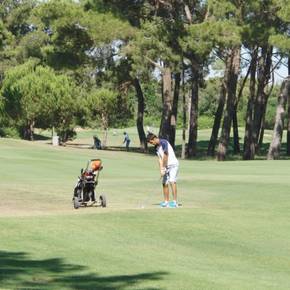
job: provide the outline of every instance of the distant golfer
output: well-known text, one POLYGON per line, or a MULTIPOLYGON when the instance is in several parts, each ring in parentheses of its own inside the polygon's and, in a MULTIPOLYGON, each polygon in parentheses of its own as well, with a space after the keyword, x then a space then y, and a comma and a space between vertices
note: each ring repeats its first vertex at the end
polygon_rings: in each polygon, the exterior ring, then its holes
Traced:
POLYGON ((157 136, 152 133, 148 133, 147 138, 147 142, 155 146, 158 157, 160 172, 162 179, 163 191, 164 197, 164 201, 160 205, 163 207, 178 207, 177 198, 177 186, 176 184, 179 166, 179 163, 176 157, 173 149, 169 142, 165 139, 158 138, 157 136), (173 197, 173 201, 169 203, 169 183, 171 188, 173 197))
POLYGON ((122 133, 124 134, 124 138, 123 145, 125 142, 126 148, 126 150, 129 151, 129 146, 131 141, 127 132, 122 133))
POLYGON ((101 141, 95 134, 93 137, 94 141, 94 145, 93 148, 96 149, 102 149, 101 141))

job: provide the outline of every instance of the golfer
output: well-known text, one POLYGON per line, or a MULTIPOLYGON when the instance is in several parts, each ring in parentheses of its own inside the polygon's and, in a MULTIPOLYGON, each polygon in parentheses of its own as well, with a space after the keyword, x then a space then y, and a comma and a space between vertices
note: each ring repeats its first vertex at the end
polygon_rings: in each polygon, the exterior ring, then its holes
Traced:
POLYGON ((158 157, 160 173, 162 178, 163 191, 164 197, 164 201, 160 205, 163 207, 178 207, 177 198, 177 186, 176 184, 179 166, 179 163, 176 157, 173 149, 169 142, 165 139, 158 138, 157 136, 152 133, 148 133, 147 138, 147 142, 155 146, 158 157), (173 198, 172 202, 169 202, 169 183, 171 188, 173 198))
POLYGON ((123 132, 124 138, 123 145, 125 142, 126 148, 126 150, 129 151, 129 146, 131 141, 127 132, 123 132))

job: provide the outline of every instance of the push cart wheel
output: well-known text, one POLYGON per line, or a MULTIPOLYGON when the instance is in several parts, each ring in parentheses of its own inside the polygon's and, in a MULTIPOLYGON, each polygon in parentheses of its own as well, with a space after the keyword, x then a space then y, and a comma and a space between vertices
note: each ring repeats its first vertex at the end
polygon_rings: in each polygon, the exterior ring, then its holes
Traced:
POLYGON ((105 195, 100 195, 99 199, 100 203, 100 204, 102 207, 106 207, 107 206, 106 197, 105 195))
POLYGON ((74 209, 78 209, 80 206, 80 202, 79 204, 78 198, 74 197, 73 200, 74 209))

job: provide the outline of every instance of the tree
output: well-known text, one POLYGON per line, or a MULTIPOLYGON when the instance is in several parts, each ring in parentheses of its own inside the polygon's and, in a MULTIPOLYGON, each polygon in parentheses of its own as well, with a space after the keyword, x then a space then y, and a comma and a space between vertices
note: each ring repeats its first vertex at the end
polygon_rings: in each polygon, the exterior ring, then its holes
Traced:
POLYGON ((231 127, 234 114, 234 109, 236 101, 236 92, 237 88, 238 78, 240 67, 240 49, 241 51, 240 45, 232 48, 229 53, 228 61, 227 66, 229 71, 228 73, 228 77, 226 81, 227 98, 222 129, 217 155, 217 160, 221 161, 225 160, 227 150, 229 142, 231 127))
POLYGON ((134 86, 135 88, 138 101, 137 117, 136 122, 139 138, 141 150, 143 151, 147 151, 147 143, 145 134, 143 121, 144 119, 144 114, 145 104, 144 95, 138 78, 135 78, 134 81, 134 86))
POLYGON ((281 93, 279 97, 278 96, 278 101, 276 113, 275 124, 273 132, 273 136, 271 144, 268 153, 267 158, 268 160, 273 159, 278 159, 279 157, 279 153, 281 145, 282 138, 284 126, 284 118, 286 114, 285 108, 286 106, 287 101, 290 97, 290 77, 289 77, 284 81, 283 82, 281 88, 281 93))
MULTIPOLYGON (((183 22, 183 32, 179 38, 179 41, 182 48, 182 61, 187 63, 188 69, 188 73, 190 77, 190 91, 188 105, 189 103, 189 122, 188 143, 186 153, 187 157, 194 157, 197 153, 198 112, 199 94, 199 88, 203 85, 204 79, 203 80, 204 67, 206 66, 207 62, 206 58, 208 57, 213 46, 213 42, 211 33, 210 24, 207 20, 207 13, 206 6, 203 1, 194 2, 190 1, 182 7, 183 14, 181 14, 186 21, 183 22)), ((184 72, 184 63, 182 63, 183 70, 184 72)))
POLYGON ((269 95, 271 92, 273 84, 269 87, 269 83, 274 81, 273 77, 271 77, 274 67, 273 62, 273 47, 271 40, 278 32, 284 26, 279 16, 279 11, 285 8, 277 1, 264 1, 260 2, 254 1, 250 1, 248 4, 247 17, 244 21, 248 24, 245 30, 244 29, 243 40, 244 45, 249 51, 251 56, 250 71, 250 93, 248 101, 248 107, 246 119, 246 129, 245 134, 243 159, 253 159, 258 152, 263 140, 264 128, 264 122, 269 95))
POLYGON ((144 23, 136 34, 135 39, 131 42, 129 44, 127 51, 131 56, 134 63, 133 69, 138 73, 138 75, 148 68, 152 71, 155 69, 160 71, 162 79, 162 97, 163 101, 162 114, 160 125, 160 131, 159 135, 169 140, 171 135, 171 116, 173 103, 172 86, 172 80, 171 76, 173 64, 176 56, 169 45, 170 39, 170 32, 167 28, 161 17, 154 17, 153 19, 144 23))
MULTIPOLYGON (((278 49, 281 55, 287 58, 288 58, 288 75, 290 75, 290 31, 289 27, 290 15, 290 5, 289 1, 285 0, 276 0, 273 2, 277 5, 276 6, 280 8, 277 12, 278 17, 279 17, 281 22, 279 26, 279 30, 275 34, 270 36, 270 38, 269 42, 278 49)), ((287 154, 289 157, 290 153, 290 98, 288 101, 288 113, 287 118, 288 116, 287 133, 287 154)))
POLYGON ((107 88, 103 88, 99 89, 95 89, 91 91, 88 97, 87 102, 88 105, 91 109, 92 114, 100 119, 101 125, 104 131, 103 144, 104 147, 106 147, 107 141, 107 131, 110 126, 112 121, 112 117, 118 108, 118 93, 115 91, 111 90, 107 88))
POLYGON ((76 70, 80 65, 96 65, 95 60, 98 60, 99 49, 103 47, 106 49, 107 45, 111 45, 115 41, 125 39, 134 32, 127 22, 120 20, 110 13, 106 13, 87 9, 80 4, 72 1, 57 1, 53 0, 40 5, 34 9, 34 18, 32 18, 38 31, 45 31, 50 37, 50 41, 47 45, 46 51, 48 64, 58 69, 64 69, 64 68, 76 70))
POLYGON ((226 156, 229 143, 230 133, 235 111, 236 99, 236 93, 240 68, 241 37, 243 10, 243 3, 240 1, 230 1, 226 0, 218 1, 213 0, 209 2, 209 17, 215 19, 216 24, 214 28, 217 33, 214 34, 216 54, 220 56, 225 61, 225 69, 224 78, 221 85, 220 92, 220 96, 211 137, 208 149, 208 154, 213 154, 216 142, 217 136, 221 121, 221 116, 224 109, 224 115, 221 134, 218 147, 217 156, 217 160, 224 160, 226 156))
MULTIPOLYGON (((113 71, 118 73, 117 80, 119 88, 123 91, 129 91, 130 87, 134 86, 137 101, 136 124, 140 142, 140 147, 142 151, 146 151, 147 145, 143 124, 145 105, 145 99, 142 87, 142 73, 139 72, 139 69, 135 70, 134 65, 132 65, 132 59, 130 49, 120 50, 127 56, 122 58, 122 60, 113 71), (119 72, 121 68, 121 75, 119 72)), ((100 0, 93 0, 89 1, 84 1, 85 10, 93 10, 112 13, 118 18, 124 21, 128 21, 134 28, 140 29, 142 19, 144 15, 143 10, 144 2, 143 0, 131 1, 127 0, 123 1, 118 1, 112 0, 108 1, 100 0)), ((129 43, 123 40, 121 46, 125 46, 129 43)), ((144 74, 148 77, 148 71, 144 74)))
POLYGON ((5 75, 2 90, 4 109, 10 119, 10 123, 18 128, 24 138, 29 140, 33 140, 34 127, 47 128, 55 126, 57 131, 60 135, 62 141, 67 141, 67 133, 73 124, 74 116, 78 108, 74 85, 66 76, 57 76, 51 68, 41 66, 37 66, 37 62, 31 60, 10 70, 5 75))
POLYGON ((221 122, 223 114, 225 102, 226 100, 226 84, 225 86, 227 72, 225 72, 225 76, 220 85, 220 90, 219 94, 218 105, 215 114, 214 122, 211 135, 208 146, 207 153, 208 156, 214 156, 215 154, 215 149, 216 145, 221 122))
POLYGON ((31 11, 35 4, 35 1, 23 0, 24 1, 10 0, 5 0, 0 6, 0 87, 4 76, 4 72, 8 69, 18 64, 17 53, 18 53, 17 48, 22 37, 28 33, 31 29, 28 21, 31 11))

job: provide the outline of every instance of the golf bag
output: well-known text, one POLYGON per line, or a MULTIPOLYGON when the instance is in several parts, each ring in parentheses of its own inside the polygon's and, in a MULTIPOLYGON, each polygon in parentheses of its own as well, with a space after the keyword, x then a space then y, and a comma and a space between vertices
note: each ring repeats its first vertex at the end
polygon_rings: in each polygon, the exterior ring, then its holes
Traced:
POLYGON ((93 159, 88 161, 86 169, 81 169, 81 173, 76 184, 74 190, 73 199, 73 203, 75 210, 81 206, 86 206, 91 205, 106 207, 106 198, 104 194, 99 196, 99 201, 96 200, 96 194, 95 189, 98 183, 99 172, 103 169, 102 163, 100 159, 93 159))

